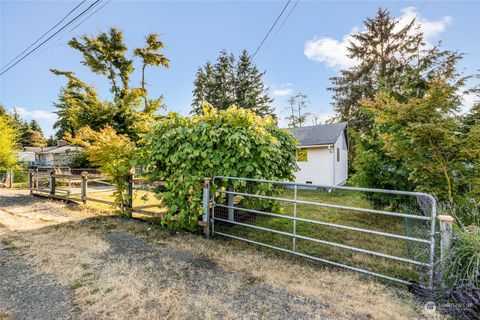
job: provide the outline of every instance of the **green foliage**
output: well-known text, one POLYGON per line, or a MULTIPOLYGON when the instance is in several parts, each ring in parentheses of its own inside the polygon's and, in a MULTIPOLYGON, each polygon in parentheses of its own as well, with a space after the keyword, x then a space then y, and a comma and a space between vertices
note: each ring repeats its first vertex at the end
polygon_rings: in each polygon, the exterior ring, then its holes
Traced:
POLYGON ((90 162, 87 155, 83 152, 74 152, 70 154, 69 153, 67 162, 69 167, 73 169, 88 168, 95 168, 96 166, 90 162))
POLYGON ((68 82, 59 95, 59 101, 55 104, 59 118, 55 125, 57 132, 57 138, 61 139, 65 133, 74 136, 78 130, 87 125, 94 130, 100 130, 107 125, 115 129, 118 133, 127 135, 134 141, 138 141, 141 135, 149 130, 151 124, 158 118, 157 111, 164 107, 161 96, 155 99, 149 99, 146 86, 145 71, 148 66, 159 66, 168 67, 169 60, 158 52, 165 46, 158 39, 158 35, 154 34, 147 36, 145 47, 133 49, 133 56, 141 59, 141 80, 140 87, 132 86, 131 79, 135 70, 133 59, 127 58, 128 49, 123 40, 122 32, 112 27, 108 33, 102 32, 95 36, 84 35, 80 39, 74 38, 69 42, 69 46, 81 52, 83 56, 82 64, 89 68, 92 72, 105 77, 110 83, 110 90, 113 96, 111 101, 101 101, 94 87, 81 81, 71 72, 52 69, 52 73, 66 77, 68 82))
POLYGON ((219 175, 278 180, 293 180, 293 173, 297 168, 295 160, 296 150, 296 142, 289 132, 278 128, 270 117, 264 119, 251 111, 233 106, 226 110, 218 111, 205 103, 202 115, 183 117, 175 113, 170 113, 167 118, 159 122, 154 131, 147 136, 144 157, 154 179, 164 179, 166 190, 163 194, 163 200, 169 210, 162 221, 174 228, 183 227, 192 230, 196 229, 196 223, 203 212, 201 198, 201 185, 205 178, 219 175))
POLYGON ((253 110, 259 115, 265 116, 269 115, 273 115, 273 109, 271 105, 273 100, 268 95, 268 90, 263 83, 263 77, 266 72, 261 72, 253 64, 250 56, 245 49, 240 56, 237 63, 233 54, 228 55, 226 51, 221 51, 216 63, 214 64, 208 61, 203 68, 199 68, 194 82, 193 99, 192 105, 193 107, 192 114, 202 114, 202 103, 207 102, 215 106, 219 110, 226 110, 232 105, 236 105, 242 108, 253 110))
POLYGON ((12 114, 7 116, 10 120, 15 129, 18 133, 18 141, 19 147, 33 146, 34 147, 44 147, 46 144, 46 140, 40 127, 36 120, 32 120, 29 122, 22 120, 19 113, 17 109, 14 108, 12 114))
POLYGON ((131 217, 131 212, 127 205, 129 200, 127 196, 127 190, 129 178, 132 171, 136 164, 136 144, 132 142, 128 136, 119 134, 111 127, 107 126, 103 129, 99 131, 95 131, 87 126, 79 130, 75 137, 67 136, 67 140, 74 144, 84 147, 86 156, 91 163, 99 168, 100 172, 109 176, 112 178, 112 182, 116 187, 114 194, 116 204, 119 210, 118 213, 123 216, 131 217))
POLYGON ((447 284, 451 286, 467 283, 470 283, 480 288, 480 228, 476 227, 471 227, 464 230, 457 230, 452 249, 445 263, 446 265, 443 274, 444 279, 447 284))
MULTIPOLYGON (((349 161, 350 171, 364 171, 361 175, 367 177, 372 175, 379 174, 386 178, 376 182, 391 181, 388 185, 395 184, 396 180, 403 174, 403 170, 395 170, 395 162, 382 153, 382 147, 374 150, 379 166, 372 171, 366 172, 371 168, 365 159, 356 160, 363 154, 356 151, 358 145, 365 142, 366 145, 358 147, 365 150, 371 145, 370 140, 376 139, 373 126, 373 120, 370 114, 364 112, 359 101, 363 99, 373 99, 376 93, 385 88, 395 88, 398 81, 398 76, 416 68, 423 45, 423 35, 420 30, 416 29, 413 21, 399 29, 399 20, 391 16, 387 9, 379 9, 375 17, 366 19, 364 23, 365 31, 358 31, 352 35, 353 39, 347 46, 348 56, 356 62, 355 66, 340 71, 340 75, 331 78, 332 87, 328 89, 333 92, 333 105, 338 121, 348 121, 349 130, 353 133, 349 142, 349 161)), ((360 181, 363 187, 385 188, 387 185, 371 185, 369 179, 360 181)), ((405 181, 401 181, 398 186, 404 185, 405 181)), ((355 178, 358 182, 361 177, 355 178)), ((405 175, 401 180, 406 180, 405 175)))
POLYGON ((463 92, 461 91, 466 79, 455 72, 456 62, 462 57, 456 54, 452 54, 447 56, 440 68, 429 74, 426 88, 421 96, 408 98, 401 102, 389 92, 378 93, 374 101, 362 103, 372 113, 378 138, 383 144, 382 150, 389 156, 401 163, 402 167, 407 169, 409 181, 414 185, 416 190, 433 193, 441 200, 451 203, 464 196, 463 190, 468 187, 464 185, 469 179, 465 175, 471 168, 475 168, 480 157, 476 132, 471 130, 461 131, 461 118, 455 114, 461 104, 463 92))
POLYGON ((8 116, 4 114, 0 114, 0 169, 11 169, 17 162, 17 143, 18 133, 12 121, 8 116))

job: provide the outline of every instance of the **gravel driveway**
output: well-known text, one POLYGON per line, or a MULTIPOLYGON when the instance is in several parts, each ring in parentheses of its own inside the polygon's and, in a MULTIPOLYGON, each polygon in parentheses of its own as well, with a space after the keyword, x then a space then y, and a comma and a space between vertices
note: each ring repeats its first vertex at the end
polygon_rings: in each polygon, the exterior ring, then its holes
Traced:
POLYGON ((75 207, 30 196, 20 192, 0 191, 0 319, 265 319, 409 319, 422 317, 415 310, 415 304, 406 291, 347 272, 331 269, 300 259, 261 250, 245 244, 218 238, 210 240, 184 232, 173 233, 159 226, 138 221, 121 219, 86 208, 75 207))

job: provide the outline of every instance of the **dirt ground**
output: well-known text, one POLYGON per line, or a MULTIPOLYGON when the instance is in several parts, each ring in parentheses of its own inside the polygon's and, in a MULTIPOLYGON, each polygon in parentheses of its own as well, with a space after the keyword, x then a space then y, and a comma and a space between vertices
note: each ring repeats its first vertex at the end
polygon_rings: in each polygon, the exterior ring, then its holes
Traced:
POLYGON ((326 267, 306 260, 256 248, 252 246, 220 238, 210 239, 184 232, 173 233, 160 226, 134 220, 125 220, 91 209, 33 197, 22 191, 0 191, 0 319, 270 319, 417 319, 427 317, 405 289, 345 271, 326 267))

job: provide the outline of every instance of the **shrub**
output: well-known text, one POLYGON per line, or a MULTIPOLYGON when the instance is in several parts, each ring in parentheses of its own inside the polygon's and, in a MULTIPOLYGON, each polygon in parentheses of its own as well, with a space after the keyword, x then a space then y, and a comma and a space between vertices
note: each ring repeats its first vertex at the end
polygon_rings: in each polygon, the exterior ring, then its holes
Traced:
POLYGON ((470 283, 480 288, 480 228, 475 226, 471 226, 463 230, 458 230, 450 255, 445 262, 446 264, 443 274, 445 282, 449 285, 457 285, 461 283, 470 283))
POLYGON ((116 187, 114 193, 115 203, 119 210, 119 215, 130 217, 132 213, 128 207, 127 189, 129 177, 131 169, 135 167, 136 161, 136 145, 127 135, 119 134, 111 127, 107 125, 103 130, 95 131, 88 127, 84 127, 79 130, 74 138, 68 135, 66 136, 68 141, 85 148, 85 154, 87 158, 93 165, 98 167, 100 172, 109 176, 112 178, 112 182, 116 187))
POLYGON ((146 137, 143 157, 154 179, 164 179, 166 190, 163 195, 163 200, 169 209, 162 221, 173 228, 197 229, 197 220, 203 213, 201 198, 201 184, 205 177, 212 177, 217 175, 278 180, 290 180, 294 178, 293 173, 297 168, 295 159, 296 141, 287 130, 279 129, 272 118, 262 118, 251 111, 233 106, 226 110, 218 112, 211 105, 203 105, 203 114, 190 117, 184 117, 172 112, 166 118, 159 122, 153 132, 146 137))

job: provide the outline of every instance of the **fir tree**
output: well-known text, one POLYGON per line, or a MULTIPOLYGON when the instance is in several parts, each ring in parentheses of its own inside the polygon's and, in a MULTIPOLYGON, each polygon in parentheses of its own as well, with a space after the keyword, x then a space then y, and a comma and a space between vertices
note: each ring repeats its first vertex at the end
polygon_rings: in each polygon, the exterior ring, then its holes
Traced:
POLYGON ((229 107, 234 104, 240 107, 253 110, 258 114, 264 116, 269 115, 273 115, 273 109, 271 105, 273 101, 268 94, 268 89, 263 83, 263 77, 266 72, 261 72, 252 63, 251 58, 246 49, 242 52, 237 62, 233 54, 228 54, 224 49, 220 54, 215 64, 208 62, 204 66, 198 69, 194 83, 192 109, 193 114, 202 114, 201 103, 205 101, 210 103, 219 110, 225 110, 229 107))

